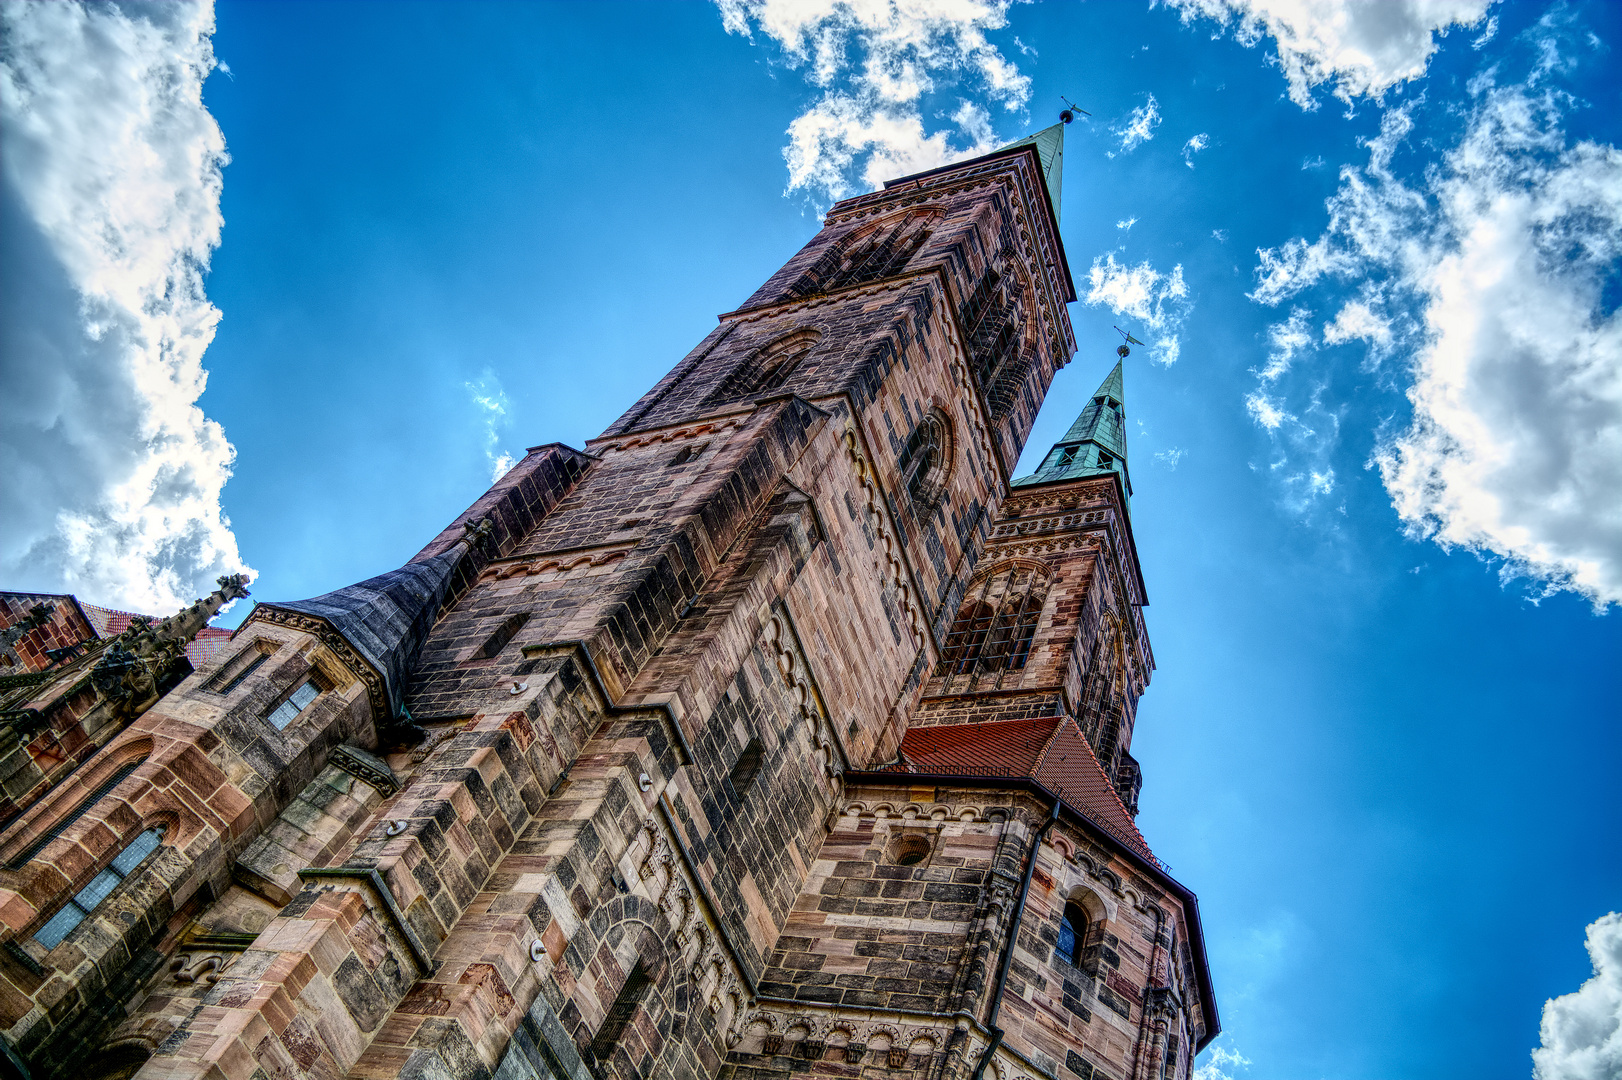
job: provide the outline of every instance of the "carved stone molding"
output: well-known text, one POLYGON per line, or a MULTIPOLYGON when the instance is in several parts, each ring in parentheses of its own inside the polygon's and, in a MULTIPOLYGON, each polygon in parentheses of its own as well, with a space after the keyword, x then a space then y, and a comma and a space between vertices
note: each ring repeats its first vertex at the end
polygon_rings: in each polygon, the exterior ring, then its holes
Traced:
POLYGON ((775 604, 767 625, 767 635, 773 650, 774 659, 785 685, 794 697, 797 710, 807 725, 824 776, 837 791, 838 779, 849 766, 844 750, 827 715, 820 691, 816 686, 786 607, 780 601, 775 604))
POLYGON ((371 786, 386 799, 400 789, 399 780, 385 762, 358 748, 347 745, 340 745, 334 749, 328 760, 330 764, 371 786))
POLYGON ((383 724, 392 713, 381 674, 351 646, 325 619, 282 609, 261 605, 255 608, 243 625, 255 622, 264 622, 310 634, 329 650, 349 672, 362 682, 366 689, 375 724, 383 724))
POLYGON ((728 1047, 735 1046, 742 1032, 749 995, 744 986, 748 985, 696 897, 698 885, 690 879, 683 860, 675 856, 675 845, 656 815, 645 818, 633 839, 632 848, 641 847, 635 861, 637 879, 647 894, 664 912, 672 931, 671 950, 674 964, 687 974, 703 1005, 714 1015, 728 1047))

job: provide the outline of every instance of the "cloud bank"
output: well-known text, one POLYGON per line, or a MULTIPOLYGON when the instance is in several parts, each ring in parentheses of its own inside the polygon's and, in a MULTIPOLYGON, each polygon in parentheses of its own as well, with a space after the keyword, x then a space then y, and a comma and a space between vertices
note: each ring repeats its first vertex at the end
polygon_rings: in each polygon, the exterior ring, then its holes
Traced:
POLYGON ((0 572, 9 587, 71 591, 95 602, 162 614, 210 590, 215 575, 246 570, 219 499, 235 454, 222 429, 196 407, 207 378, 201 362, 221 315, 205 296, 203 275, 221 234, 221 170, 227 159, 222 132, 201 102, 201 86, 212 67, 213 10, 208 2, 116 5, 10 2, 0 5, 0 227, 0 472, 7 477, 0 499, 0 572))
POLYGON ((986 32, 1005 28, 1010 0, 717 0, 725 30, 753 38, 757 32, 776 44, 789 68, 802 69, 819 96, 813 105, 791 123, 785 155, 789 168, 789 189, 835 200, 856 191, 858 182, 871 191, 887 180, 992 150, 997 144, 988 111, 973 101, 960 98, 949 116, 954 130, 927 131, 923 104, 942 82, 960 84, 1012 112, 1022 111, 1030 96, 1030 80, 987 39, 986 32))
POLYGON ((1416 182, 1398 177, 1391 160, 1413 127, 1411 105, 1387 113, 1365 169, 1343 168, 1324 234, 1311 242, 1298 238, 1260 253, 1254 300, 1275 305, 1323 282, 1360 282, 1357 300, 1344 303, 1323 331, 1324 343, 1367 341, 1375 361, 1392 352, 1405 356, 1411 372, 1412 422, 1378 446, 1374 460, 1400 518, 1412 535, 1503 558, 1506 573, 1528 575, 1549 590, 1570 589, 1602 607, 1622 600, 1622 317, 1604 293, 1622 256, 1622 153, 1613 146, 1568 142, 1560 127, 1564 97, 1532 85, 1500 87, 1478 77, 1460 142, 1416 182))
POLYGON ((1276 42, 1278 64, 1286 77, 1289 98, 1306 110, 1316 109, 1313 88, 1333 82, 1333 95, 1348 103, 1363 95, 1379 101, 1387 89, 1422 76, 1437 45, 1436 36, 1454 26, 1471 27, 1481 24, 1493 0, 1201 0, 1166 0, 1167 5, 1179 11, 1185 24, 1208 18, 1218 23, 1217 38, 1231 28, 1236 40, 1250 48, 1269 36, 1276 42))
POLYGON ((1622 914, 1609 913, 1587 927, 1586 942, 1594 973, 1576 992, 1546 1001, 1540 1026, 1541 1046, 1532 1051, 1534 1080, 1609 1080, 1622 1075, 1622 914))

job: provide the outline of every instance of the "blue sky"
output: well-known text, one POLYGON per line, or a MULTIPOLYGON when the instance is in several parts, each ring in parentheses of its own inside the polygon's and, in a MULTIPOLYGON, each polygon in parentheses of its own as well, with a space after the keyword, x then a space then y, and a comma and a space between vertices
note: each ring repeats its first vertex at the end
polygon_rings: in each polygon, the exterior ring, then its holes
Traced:
POLYGON ((1158 670, 1139 714, 1143 831, 1200 899, 1226 1033, 1203 1061, 1206 1079, 1518 1077, 1575 1078, 1622 1067, 1622 920, 1622 769, 1622 261, 1622 6, 1459 1, 1425 17, 1409 4, 874 4, 865 26, 846 4, 218 4, 141 9, 6 7, 0 254, 0 583, 152 611, 206 589, 214 573, 250 565, 259 599, 307 597, 401 564, 484 490, 503 455, 594 436, 813 234, 832 197, 1052 123, 1063 93, 1094 114, 1067 129, 1062 231, 1082 299, 1071 310, 1082 352, 1056 381, 1025 456, 1027 467, 1062 433, 1112 362, 1117 322, 1146 338, 1126 370, 1136 529, 1158 670))

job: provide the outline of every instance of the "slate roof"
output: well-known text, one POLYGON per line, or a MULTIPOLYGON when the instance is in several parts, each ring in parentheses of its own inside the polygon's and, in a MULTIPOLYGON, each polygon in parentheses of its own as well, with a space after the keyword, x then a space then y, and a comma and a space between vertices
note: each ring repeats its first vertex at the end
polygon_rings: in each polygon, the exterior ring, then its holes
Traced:
POLYGON ((307 600, 270 603, 260 606, 316 616, 325 620, 383 676, 391 706, 397 715, 401 708, 407 677, 448 593, 457 568, 467 549, 458 543, 437 556, 307 600))
POLYGON ((1030 777, 1062 798, 1066 804, 1150 861, 1159 864, 1074 720, 1067 715, 982 723, 939 725, 909 728, 900 747, 904 762, 881 771, 950 775, 1030 777))

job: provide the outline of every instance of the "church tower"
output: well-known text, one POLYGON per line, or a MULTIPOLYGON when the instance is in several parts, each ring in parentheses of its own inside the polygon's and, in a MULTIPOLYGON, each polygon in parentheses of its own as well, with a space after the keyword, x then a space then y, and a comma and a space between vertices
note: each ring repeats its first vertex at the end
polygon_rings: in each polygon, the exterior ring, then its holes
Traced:
MULTIPOLYGON (((1219 1032, 1195 897, 1158 861, 1134 822, 1142 776, 1130 751, 1136 706, 1153 670, 1131 523, 1121 364, 1030 477, 1013 473, 1047 389, 1077 351, 1065 304, 1076 298, 1058 226, 1063 125, 990 154, 898 180, 832 207, 819 233, 602 434, 581 449, 539 445, 405 566, 313 599, 260 603, 220 655, 138 709, 107 710, 95 744, 21 797, 0 839, 0 1018, 8 1068, 42 1080, 258 1080, 261 1076, 574 1080, 839 1076, 920 1080, 1188 1080, 1194 1054, 1219 1032)), ((74 722, 97 694, 93 680, 39 693, 28 705, 42 739, 74 722)))

